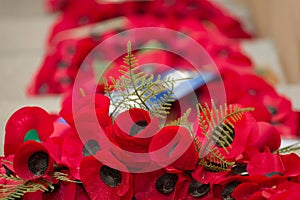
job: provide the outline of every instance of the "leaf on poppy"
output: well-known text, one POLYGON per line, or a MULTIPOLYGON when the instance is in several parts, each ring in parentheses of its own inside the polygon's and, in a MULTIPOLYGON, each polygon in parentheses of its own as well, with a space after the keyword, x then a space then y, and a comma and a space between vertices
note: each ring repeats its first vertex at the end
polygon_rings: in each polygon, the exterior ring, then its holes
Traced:
POLYGON ((131 44, 132 43, 128 42, 128 51, 127 56, 125 56, 123 60, 125 64, 121 66, 120 73, 123 74, 118 80, 112 77, 109 78, 113 85, 108 85, 108 80, 104 79, 105 91, 107 95, 111 100, 111 105, 114 107, 112 113, 111 111, 111 116, 114 116, 123 110, 133 108, 139 108, 147 110, 154 116, 163 117, 168 114, 171 107, 171 103, 175 101, 175 96, 173 92, 174 87, 175 83, 180 80, 169 77, 162 80, 160 76, 148 75, 143 72, 139 71, 136 57, 131 53, 131 44))
POLYGON ((231 144, 233 140, 234 130, 234 124, 238 121, 242 120, 245 112, 252 111, 254 108, 242 108, 238 105, 229 105, 225 104, 224 106, 220 105, 218 109, 214 102, 212 99, 211 105, 211 109, 207 103, 203 106, 199 103, 198 118, 198 122, 203 135, 205 138, 204 142, 197 137, 195 137, 195 143, 197 147, 199 154, 199 164, 205 167, 210 170, 215 171, 223 171, 227 169, 235 163, 227 160, 225 158, 217 147, 221 147, 228 155, 229 153, 228 148, 232 148, 231 144))
POLYGON ((27 193, 31 192, 35 192, 39 191, 43 192, 48 191, 48 186, 50 189, 54 189, 51 183, 45 183, 47 182, 42 183, 24 180, 17 176, 9 175, 11 176, 1 175, 1 178, 3 178, 7 180, 14 181, 10 184, 0 184, 0 199, 7 200, 21 198, 27 193))

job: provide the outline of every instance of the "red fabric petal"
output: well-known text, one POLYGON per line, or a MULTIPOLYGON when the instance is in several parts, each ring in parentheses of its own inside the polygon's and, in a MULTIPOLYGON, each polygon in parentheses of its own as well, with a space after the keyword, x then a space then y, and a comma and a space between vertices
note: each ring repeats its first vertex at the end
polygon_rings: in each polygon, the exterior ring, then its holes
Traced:
POLYGON ((99 121, 100 125, 104 126, 104 127, 109 124, 110 119, 108 115, 110 101, 106 96, 99 94, 95 94, 97 95, 90 95, 78 97, 75 98, 79 98, 74 103, 73 97, 74 99, 73 95, 68 96, 64 101, 62 105, 62 108, 59 114, 72 126, 74 127, 75 125, 74 119, 76 119, 76 124, 80 121, 85 122, 89 122, 93 116, 91 113, 96 113, 99 118, 99 121), (76 103, 76 105, 72 104, 76 103))
POLYGON ((134 152, 144 153, 148 152, 149 145, 152 139, 152 136, 158 131, 159 127, 159 119, 155 118, 151 119, 150 115, 147 111, 140 109, 135 108, 121 113, 118 115, 114 122, 112 136, 111 134, 111 139, 119 145, 123 149, 127 151, 134 152), (130 135, 133 133, 135 135, 130 135))
POLYGON ((250 176, 251 175, 257 174, 264 175, 268 175, 272 176, 272 173, 278 174, 283 174, 284 172, 284 167, 281 159, 279 155, 266 152, 267 153, 262 153, 257 155, 250 160, 247 167, 247 170, 250 176))
POLYGON ((274 151, 278 149, 280 147, 281 141, 280 135, 278 131, 270 124, 265 122, 258 122, 259 131, 258 132, 259 134, 257 138, 257 141, 254 146, 258 148, 261 151, 267 147, 271 150, 269 151, 274 151))
POLYGON ((291 153, 293 154, 281 155, 280 157, 284 166, 284 175, 288 177, 295 176, 299 176, 300 174, 300 158, 297 154, 291 153))
POLYGON ((183 176, 177 172, 173 172, 172 174, 176 174, 178 178, 178 179, 175 186, 174 191, 171 192, 167 194, 163 194, 157 190, 156 185, 157 180, 163 175, 169 173, 162 169, 160 170, 154 171, 147 173, 142 173, 136 174, 134 182, 134 194, 136 198, 136 199, 155 200, 159 200, 163 199, 168 200, 176 199, 176 194, 179 189, 180 191, 180 189, 186 180, 187 178, 183 176))
MULTIPOLYGON (((101 178, 100 171, 101 167, 105 165, 97 160, 94 156, 90 156, 84 158, 81 163, 80 168, 80 172, 81 180, 85 188, 91 199, 97 200, 101 200, 110 199, 115 200, 126 199, 131 200, 133 193, 132 182, 132 178, 130 174, 125 172, 121 172, 122 179, 120 185, 115 187, 111 187, 105 184, 101 178)), ((101 161, 106 160, 107 162, 106 166, 118 165, 118 167, 122 167, 122 164, 114 159, 112 155, 110 155, 106 152, 102 153, 101 152, 97 154, 97 157, 101 157, 101 161)))
POLYGON ((28 131, 32 130, 36 131, 39 141, 46 141, 48 137, 52 134, 53 130, 53 123, 52 118, 46 111, 41 108, 37 107, 23 107, 14 113, 9 119, 6 125, 5 131, 6 130, 4 146, 4 154, 7 155, 14 154, 22 143, 23 143, 25 138, 28 131))
POLYGON ((256 183, 246 182, 248 183, 243 183, 237 186, 233 192, 232 193, 232 197, 236 199, 242 200, 246 200, 250 198, 252 195, 254 193, 260 190, 260 186, 256 183))
POLYGON ((184 128, 175 126, 168 126, 163 128, 154 136, 152 140, 149 148, 150 156, 154 161, 160 165, 165 166, 169 165, 179 169, 188 170, 195 169, 198 158, 198 154, 192 137, 188 130, 184 128))
POLYGON ((75 198, 76 190, 76 185, 75 183, 71 183, 60 181, 59 186, 58 184, 58 189, 52 192, 44 192, 43 195, 43 200, 68 200, 72 199, 73 200, 75 198))
MULTIPOLYGON (((54 161, 46 149, 43 145, 37 142, 33 141, 28 141, 23 144, 20 147, 15 154, 13 164, 14 170, 18 176, 24 179, 28 180, 35 179, 41 177, 46 174, 50 171, 53 170, 53 165, 54 161), (33 173, 29 168, 29 164, 28 162, 30 157, 37 152, 42 152, 48 155, 48 165, 46 170, 42 173, 38 175, 33 173)), ((35 160, 36 163, 39 160, 35 160)))

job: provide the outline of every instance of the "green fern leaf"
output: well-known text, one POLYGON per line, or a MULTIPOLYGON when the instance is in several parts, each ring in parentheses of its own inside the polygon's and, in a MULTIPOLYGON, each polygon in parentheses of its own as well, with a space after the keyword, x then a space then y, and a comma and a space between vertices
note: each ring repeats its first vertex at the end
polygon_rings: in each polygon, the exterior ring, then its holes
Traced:
POLYGON ((196 137, 195 139, 195 143, 199 153, 199 164, 203 166, 212 171, 223 171, 227 169, 235 163, 233 162, 227 161, 223 155, 222 155, 217 147, 221 147, 227 154, 229 153, 228 148, 232 148, 231 144, 234 138, 234 123, 242 119, 245 112, 252 111, 254 108, 241 108, 237 105, 233 105, 227 106, 226 103, 223 107, 221 104, 218 108, 212 100, 210 108, 207 103, 203 106, 199 104, 198 113, 198 118, 199 126, 203 135, 204 135, 206 139, 205 144, 201 144, 200 139, 196 137))
POLYGON ((30 192, 42 191, 43 192, 48 191, 48 189, 44 184, 30 181, 26 181, 24 180, 21 182, 19 182, 15 184, 0 184, 0 200, 6 200, 19 199, 27 193, 30 192))
POLYGON ((54 172, 53 177, 61 181, 67 182, 78 183, 82 183, 79 181, 69 179, 67 174, 60 172, 54 172))
POLYGON ((188 118, 191 112, 191 108, 189 108, 182 116, 177 119, 166 124, 166 126, 179 126, 187 128, 192 134, 192 126, 191 128, 192 124, 189 122, 188 118))
POLYGON ((132 43, 128 42, 127 50, 128 49, 127 55, 123 59, 125 65, 122 65, 120 70, 119 70, 122 75, 118 80, 112 77, 108 77, 112 84, 113 85, 109 85, 107 80, 104 80, 105 89, 106 95, 110 98, 112 107, 111 116, 114 117, 120 112, 127 109, 134 108, 139 108, 147 110, 154 116, 159 117, 163 117, 168 114, 172 104, 176 100, 173 92, 174 86, 177 80, 171 78, 167 78, 162 80, 160 76, 156 77, 152 75, 148 75, 143 72, 139 70, 138 62, 134 55, 131 52, 131 44, 132 43))

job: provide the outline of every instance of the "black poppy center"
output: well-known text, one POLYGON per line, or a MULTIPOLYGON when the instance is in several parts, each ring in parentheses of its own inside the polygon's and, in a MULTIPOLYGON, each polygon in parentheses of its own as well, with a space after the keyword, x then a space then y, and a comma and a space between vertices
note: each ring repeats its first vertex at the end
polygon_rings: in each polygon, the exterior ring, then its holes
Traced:
POLYGON ((103 182, 110 187, 114 188, 120 185, 122 180, 121 172, 117 170, 104 165, 104 166, 101 167, 100 172, 100 176, 103 182))
POLYGON ((100 152, 100 147, 98 142, 95 140, 88 140, 84 145, 82 152, 82 153, 84 157, 92 155, 95 155, 99 150, 100 152))
POLYGON ((231 170, 231 172, 235 175, 247 176, 248 174, 247 169, 247 165, 245 164, 237 164, 233 166, 231 170))
POLYGON ((156 184, 156 189, 163 194, 168 194, 174 191, 175 189, 176 184, 178 179, 178 176, 175 174, 164 174, 157 179, 156 184))
POLYGON ((195 181, 193 181, 189 186, 188 191, 191 196, 195 198, 201 197, 206 195, 209 192, 210 188, 209 184, 203 184, 199 182, 195 181))
POLYGON ((48 167, 49 162, 49 158, 48 154, 42 151, 38 151, 31 155, 28 160, 28 167, 29 169, 34 175, 39 176, 43 175, 46 171, 48 167))
POLYGON ((267 108, 270 114, 273 116, 279 113, 278 112, 278 111, 276 107, 271 106, 267 106, 267 108))
POLYGON ((131 127, 130 131, 130 135, 133 136, 134 136, 144 129, 146 129, 144 128, 148 125, 147 121, 143 120, 137 122, 131 127))
POLYGON ((235 134, 234 127, 230 124, 224 124, 216 127, 216 128, 213 132, 213 140, 215 141, 215 145, 219 147, 226 147, 230 145, 233 141, 235 134))
POLYGON ((221 193, 222 199, 225 200, 234 200, 234 199, 231 195, 233 191, 240 183, 241 182, 235 181, 230 183, 229 183, 226 185, 224 187, 221 193))

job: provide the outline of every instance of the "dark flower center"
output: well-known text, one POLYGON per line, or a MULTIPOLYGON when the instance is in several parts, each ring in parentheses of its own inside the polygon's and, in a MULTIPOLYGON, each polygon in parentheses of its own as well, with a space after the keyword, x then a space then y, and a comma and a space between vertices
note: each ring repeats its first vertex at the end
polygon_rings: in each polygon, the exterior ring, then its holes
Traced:
POLYGON ((205 195, 209 192, 210 188, 209 184, 203 184, 194 180, 189 186, 188 191, 191 196, 195 198, 201 197, 205 195))
POLYGON ((247 165, 245 164, 237 164, 233 166, 231 170, 232 174, 236 175, 247 176, 248 176, 247 167, 247 165))
POLYGON ((42 151, 38 151, 31 155, 28 160, 28 167, 29 169, 34 175, 39 176, 43 175, 46 171, 48 167, 49 162, 49 158, 48 154, 42 151))
POLYGON ((82 153, 84 157, 92 155, 95 155, 99 150, 100 152, 100 147, 98 142, 95 140, 88 140, 84 145, 82 152, 82 153))
POLYGON ((257 91, 253 89, 249 89, 248 91, 249 95, 253 96, 257 95, 257 91))
POLYGON ((103 182, 108 186, 113 188, 119 186, 122 180, 121 172, 117 170, 104 165, 103 165, 100 170, 100 176, 103 182))
POLYGON ((276 115, 278 112, 277 108, 272 106, 267 106, 267 108, 269 112, 272 116, 276 115))
POLYGON ((15 175, 14 174, 14 172, 9 169, 6 165, 2 164, 2 166, 5 170, 7 176, 15 175))
POLYGON ((218 125, 213 132, 213 140, 215 141, 215 145, 219 147, 226 147, 230 145, 233 141, 235 135, 234 128, 231 124, 221 124, 223 125, 218 125))
POLYGON ((227 49, 223 48, 225 49, 221 49, 218 51, 218 55, 222 57, 227 57, 229 53, 227 49))
POLYGON ((178 176, 175 174, 164 174, 157 179, 156 184, 156 189, 163 194, 168 194, 174 191, 175 189, 176 184, 178 179, 178 176))
POLYGON ((234 200, 234 199, 231 195, 233 191, 240 183, 241 182, 235 181, 234 182, 228 183, 228 184, 224 186, 223 191, 221 193, 222 199, 225 200, 234 200))
POLYGON ((141 121, 139 121, 134 124, 131 128, 130 131, 130 135, 133 136, 134 136, 144 129, 146 129, 144 128, 148 125, 147 121, 143 120, 141 121))
POLYGON ((78 25, 83 25, 88 24, 90 20, 89 17, 85 16, 81 16, 78 20, 78 25))
POLYGON ((67 61, 60 60, 59 62, 58 60, 57 67, 60 68, 65 68, 69 67, 69 63, 65 62, 67 61))

